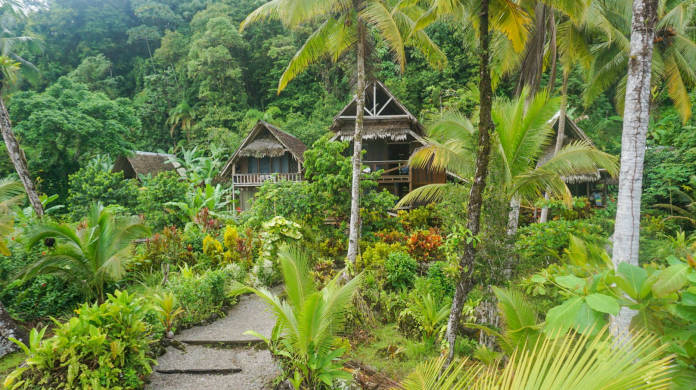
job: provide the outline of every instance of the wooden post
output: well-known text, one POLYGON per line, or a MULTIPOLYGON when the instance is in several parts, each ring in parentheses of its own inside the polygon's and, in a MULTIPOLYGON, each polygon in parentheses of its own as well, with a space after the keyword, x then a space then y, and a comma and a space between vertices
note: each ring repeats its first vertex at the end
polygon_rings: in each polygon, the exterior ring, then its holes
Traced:
POLYGON ((233 215, 236 215, 236 211, 235 200, 236 200, 235 195, 235 179, 236 169, 236 165, 237 164, 233 163, 232 168, 232 199, 233 215))

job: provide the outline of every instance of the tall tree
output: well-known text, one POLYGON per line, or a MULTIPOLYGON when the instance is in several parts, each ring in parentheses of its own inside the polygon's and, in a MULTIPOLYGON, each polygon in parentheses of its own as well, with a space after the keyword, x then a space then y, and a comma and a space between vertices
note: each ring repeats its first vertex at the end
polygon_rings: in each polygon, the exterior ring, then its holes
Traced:
POLYGON ((415 29, 416 23, 426 11, 413 2, 400 2, 389 0, 272 0, 253 11, 241 24, 241 30, 253 22, 273 17, 279 19, 286 27, 295 28, 305 23, 318 20, 323 22, 309 37, 290 62, 279 82, 278 93, 284 89, 290 81, 313 64, 326 57, 336 60, 350 49, 355 48, 357 74, 356 101, 356 118, 353 142, 353 160, 349 238, 347 261, 352 264, 357 257, 360 232, 359 208, 360 202, 360 179, 362 163, 362 138, 366 79, 365 64, 367 55, 366 48, 368 36, 368 27, 373 27, 388 44, 403 73, 406 61, 405 45, 412 46, 420 51, 432 66, 440 68, 447 62, 444 54, 423 30, 415 29))
MULTIPOLYGON (((616 268, 622 261, 638 266, 640 225, 640 210, 642 187, 643 167, 650 110, 652 64, 653 48, 657 15, 658 0, 634 0, 631 29, 630 53, 628 62, 623 129, 622 134, 619 184, 619 188, 613 245, 612 260, 616 268)), ((633 313, 630 309, 622 308, 621 312, 612 321, 612 328, 615 334, 627 334, 633 313)))
MULTIPOLYGON (((25 155, 13 131, 8 111, 5 105, 3 95, 16 80, 21 64, 25 64, 25 68, 34 68, 32 65, 14 53, 14 47, 17 43, 32 40, 28 37, 14 36, 3 36, 0 40, 0 128, 9 156, 24 187, 31 205, 38 216, 43 216, 43 207, 31 177, 25 155)), ((6 17, 22 17, 21 8, 17 8, 15 1, 3 2, 2 11, 6 17)), ((10 30, 6 26, 1 26, 4 35, 10 30)))

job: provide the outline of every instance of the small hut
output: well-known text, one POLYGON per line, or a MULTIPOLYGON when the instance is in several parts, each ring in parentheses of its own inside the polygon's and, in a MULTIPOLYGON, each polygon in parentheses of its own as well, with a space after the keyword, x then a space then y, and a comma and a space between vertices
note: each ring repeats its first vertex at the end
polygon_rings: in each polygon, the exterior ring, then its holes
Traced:
POLYGON ((136 179, 140 180, 140 175, 148 175, 155 176, 161 172, 168 171, 176 171, 180 176, 185 177, 185 170, 180 164, 175 161, 175 156, 171 154, 149 152, 135 151, 130 156, 121 156, 115 161, 112 172, 123 172, 126 179, 136 179))
POLYGON ((220 174, 220 181, 227 181, 231 183, 234 195, 235 189, 239 189, 239 203, 242 210, 248 209, 255 193, 264 182, 271 180, 303 181, 302 165, 304 160, 303 154, 307 147, 301 141, 292 135, 265 121, 259 121, 250 132, 226 164, 220 174))

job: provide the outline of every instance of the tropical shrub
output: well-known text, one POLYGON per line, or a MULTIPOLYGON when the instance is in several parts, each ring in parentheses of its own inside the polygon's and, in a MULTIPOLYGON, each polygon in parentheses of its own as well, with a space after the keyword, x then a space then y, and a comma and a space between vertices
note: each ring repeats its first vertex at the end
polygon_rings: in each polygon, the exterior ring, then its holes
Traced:
POLYGON ((397 243, 389 244, 381 241, 377 241, 372 245, 367 247, 356 261, 355 270, 359 272, 366 269, 380 271, 378 272, 383 272, 385 262, 390 253, 397 252, 405 253, 407 249, 404 245, 397 243))
POLYGON ((134 261, 135 268, 141 268, 153 270, 159 269, 165 264, 175 265, 188 264, 192 265, 196 260, 192 247, 185 244, 182 232, 174 226, 169 226, 162 229, 161 233, 156 233, 151 237, 147 238, 144 244, 144 253, 134 261))
POLYGON ((392 252, 387 258, 385 262, 385 272, 386 284, 393 289, 398 290, 412 287, 415 278, 417 274, 418 266, 416 260, 406 253, 400 252, 392 252))
POLYGON ((441 257, 440 248, 443 241, 441 235, 437 233, 433 228, 429 230, 419 230, 412 233, 408 238, 406 244, 408 249, 408 253, 419 261, 428 262, 437 259, 441 257))
POLYGON ((125 275, 127 263, 131 260, 131 247, 133 240, 144 237, 149 234, 149 229, 140 223, 138 217, 118 217, 109 209, 97 204, 92 206, 85 222, 77 226, 47 222, 40 224, 27 233, 27 246, 31 248, 43 243, 45 239, 54 239, 55 243, 52 248, 48 248, 40 259, 27 267, 23 273, 23 278, 28 279, 41 274, 57 274, 71 281, 81 289, 86 296, 96 298, 103 303, 105 295, 105 284, 109 281, 117 281, 125 275))
POLYGON ((454 293, 454 280, 452 271, 449 263, 442 261, 438 261, 430 264, 428 268, 424 282, 427 283, 427 290, 431 292, 436 297, 439 299, 446 297, 452 297, 454 293))
POLYGON ((397 214, 398 222, 404 230, 404 231, 409 232, 417 230, 427 230, 438 225, 438 217, 436 214, 437 207, 435 203, 430 203, 426 206, 413 208, 409 210, 399 210, 397 214))
POLYGON ((253 283, 268 286, 270 286, 279 281, 280 275, 277 268, 278 249, 281 245, 292 243, 302 238, 301 226, 280 216, 276 216, 262 225, 262 231, 260 235, 260 239, 262 244, 260 254, 252 270, 252 275, 255 279, 253 283))
POLYGON ((405 243, 408 236, 404 233, 400 231, 396 230, 386 230, 375 233, 375 235, 379 240, 388 244, 399 243, 405 243))
POLYGON ((116 291, 113 295, 109 294, 103 304, 83 304, 77 312, 77 316, 64 323, 56 322, 53 338, 43 339, 46 329, 32 330, 28 346, 15 340, 27 356, 25 364, 14 371, 5 379, 4 386, 8 389, 25 389, 48 388, 52 389, 85 388, 96 388, 113 389, 142 387, 144 377, 151 372, 151 366, 155 361, 148 356, 151 341, 149 328, 144 319, 148 306, 142 299, 126 292, 116 291))
POLYGON ((586 220, 576 220, 572 221, 562 220, 554 220, 543 224, 537 223, 522 227, 518 231, 518 238, 515 244, 516 251, 519 256, 518 270, 522 275, 556 262, 570 242, 570 235, 582 237, 588 240, 598 242, 603 240, 601 227, 586 220))
POLYGON ((177 216, 169 207, 165 206, 168 202, 185 202, 185 194, 190 190, 188 185, 176 172, 168 171, 164 171, 151 178, 143 178, 143 185, 138 193, 136 211, 146 216, 146 223, 154 229, 160 229, 180 222, 177 216))
POLYGON ((277 321, 270 339, 255 332, 248 332, 262 339, 267 343, 272 353, 279 357, 284 370, 284 374, 295 388, 326 389, 336 388, 338 379, 348 381, 353 377, 343 369, 344 357, 350 345, 335 335, 343 326, 345 319, 345 311, 351 301, 353 295, 360 283, 360 275, 344 284, 339 280, 340 275, 331 280, 323 289, 317 290, 310 275, 308 254, 295 247, 283 247, 279 253, 279 260, 287 297, 284 301, 277 295, 263 288, 256 289, 244 286, 240 291, 250 291, 261 297, 276 317, 277 321))
POLYGON ((224 307, 231 303, 231 298, 228 294, 230 283, 241 280, 243 274, 236 265, 231 265, 223 269, 207 270, 199 274, 187 267, 180 268, 179 272, 170 274, 166 289, 171 292, 183 311, 176 321, 177 326, 188 327, 198 324, 213 317, 222 315, 224 307))

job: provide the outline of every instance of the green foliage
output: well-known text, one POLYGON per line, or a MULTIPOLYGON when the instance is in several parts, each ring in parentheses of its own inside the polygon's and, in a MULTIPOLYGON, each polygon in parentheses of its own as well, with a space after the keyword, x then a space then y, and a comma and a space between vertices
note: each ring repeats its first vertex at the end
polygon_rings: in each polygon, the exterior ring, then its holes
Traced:
POLYGON ((396 290, 406 289, 412 286, 418 269, 418 262, 405 252, 393 252, 388 255, 384 265, 386 282, 389 287, 396 290))
POLYGON ((160 229, 166 226, 172 225, 178 222, 177 215, 173 213, 165 207, 166 203, 171 202, 181 202, 185 200, 185 195, 189 189, 186 183, 182 181, 179 175, 174 172, 161 172, 153 178, 148 178, 143 181, 143 185, 137 196, 137 205, 135 209, 137 212, 146 216, 146 222, 154 229, 160 229))
POLYGON ((285 373, 296 388, 333 388, 338 379, 348 381, 352 378, 343 368, 343 357, 349 345, 336 336, 345 321, 345 311, 360 283, 360 275, 344 284, 340 281, 340 274, 331 280, 323 289, 317 290, 309 272, 309 259, 307 253, 295 248, 285 247, 278 255, 287 297, 284 301, 277 295, 265 289, 241 288, 256 294, 263 299, 277 320, 270 340, 256 332, 248 332, 265 340, 273 354, 281 358, 285 373))
POLYGON ((68 194, 67 201, 72 219, 76 220, 88 213, 92 205, 99 202, 107 206, 114 205, 122 206, 128 210, 133 210, 136 206, 139 195, 137 185, 134 181, 124 179, 123 171, 114 173, 109 170, 104 169, 97 164, 89 164, 68 177, 68 194))
POLYGON ((140 123, 134 111, 130 100, 122 98, 112 100, 102 93, 92 92, 84 85, 64 77, 41 93, 31 92, 21 92, 14 95, 9 108, 15 125, 14 129, 21 139, 27 155, 31 171, 43 179, 45 186, 44 191, 48 193, 67 194, 67 176, 75 173, 86 160, 97 154, 108 154, 117 155, 126 153, 133 147, 126 140, 127 136, 140 129, 140 123))
POLYGON ((602 241, 602 228, 586 220, 568 221, 564 220, 556 220, 541 224, 531 224, 519 229, 515 247, 520 259, 518 267, 518 272, 523 275, 556 261, 561 255, 564 249, 568 247, 571 235, 581 237, 589 241, 596 242, 602 241))
POLYGON ((82 305, 77 312, 77 316, 64 323, 56 322, 53 336, 44 340, 45 328, 40 331, 33 328, 28 345, 17 342, 27 356, 25 364, 11 373, 5 380, 4 387, 10 389, 32 389, 41 387, 56 388, 137 388, 143 385, 141 378, 151 372, 151 365, 155 362, 148 355, 150 349, 149 328, 144 320, 148 307, 144 300, 126 292, 115 291, 114 295, 109 294, 104 304, 82 305))
POLYGON ((213 270, 207 270, 201 273, 197 273, 184 266, 179 271, 170 275, 166 288, 173 295, 183 311, 176 321, 177 327, 188 327, 198 324, 215 316, 223 315, 223 308, 231 302, 228 293, 228 287, 238 276, 233 268, 229 268, 213 270))
POLYGON ((77 227, 53 222, 43 222, 27 233, 26 244, 30 248, 38 245, 48 239, 53 239, 55 243, 54 247, 42 253, 42 257, 25 269, 22 274, 25 280, 41 274, 57 274, 69 280, 81 289, 86 296, 103 301, 105 294, 105 286, 107 282, 120 280, 125 274, 133 240, 146 236, 150 231, 135 217, 116 217, 110 208, 105 208, 99 204, 94 204, 91 209, 84 224, 77 227))

